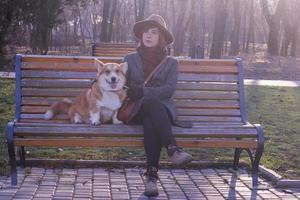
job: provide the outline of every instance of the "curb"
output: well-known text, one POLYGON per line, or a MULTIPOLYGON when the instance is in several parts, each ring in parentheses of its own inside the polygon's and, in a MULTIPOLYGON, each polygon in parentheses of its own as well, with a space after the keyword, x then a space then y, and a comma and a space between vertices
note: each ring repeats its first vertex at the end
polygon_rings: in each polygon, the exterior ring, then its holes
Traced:
POLYGON ((300 85, 300 81, 296 81, 282 80, 264 80, 248 79, 244 79, 244 84, 247 85, 252 85, 265 86, 269 86, 286 87, 299 87, 300 85))
POLYGON ((0 71, 0 78, 15 79, 15 72, 6 72, 0 71))
POLYGON ((270 180, 273 184, 274 182, 275 187, 280 188, 300 188, 300 180, 294 179, 285 179, 280 175, 274 171, 263 166, 259 166, 259 171, 260 171, 262 176, 268 180, 270 180))

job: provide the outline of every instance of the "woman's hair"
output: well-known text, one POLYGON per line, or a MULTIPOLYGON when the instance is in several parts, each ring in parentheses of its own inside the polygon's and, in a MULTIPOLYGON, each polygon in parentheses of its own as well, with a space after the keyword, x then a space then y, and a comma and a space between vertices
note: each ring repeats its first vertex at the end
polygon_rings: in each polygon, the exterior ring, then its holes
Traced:
MULTIPOLYGON (((167 44, 166 40, 164 36, 161 32, 159 28, 157 26, 150 24, 146 25, 145 26, 143 29, 142 34, 146 32, 150 29, 153 28, 158 28, 159 34, 159 38, 158 47, 161 49, 165 49, 167 48, 167 44)), ((142 39, 142 35, 140 37, 139 45, 137 46, 141 46, 143 42, 142 39)))

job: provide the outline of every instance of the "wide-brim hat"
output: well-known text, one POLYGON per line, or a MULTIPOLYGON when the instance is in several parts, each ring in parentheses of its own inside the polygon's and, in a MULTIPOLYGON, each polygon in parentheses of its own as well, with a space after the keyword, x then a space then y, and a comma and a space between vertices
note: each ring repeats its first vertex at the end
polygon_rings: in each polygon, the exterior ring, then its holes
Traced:
POLYGON ((153 25, 160 29, 161 32, 164 36, 167 43, 168 44, 170 44, 174 41, 173 36, 167 29, 166 23, 164 19, 160 15, 154 14, 152 14, 146 19, 135 23, 133 29, 133 31, 136 37, 141 40, 145 25, 153 25))

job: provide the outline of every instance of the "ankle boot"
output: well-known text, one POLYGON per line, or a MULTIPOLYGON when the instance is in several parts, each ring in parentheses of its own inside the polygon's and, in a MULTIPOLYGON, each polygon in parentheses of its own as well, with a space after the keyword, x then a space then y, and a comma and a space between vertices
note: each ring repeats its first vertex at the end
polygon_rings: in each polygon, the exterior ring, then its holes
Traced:
POLYGON ((149 196, 158 196, 158 192, 157 183, 158 178, 157 169, 154 167, 149 167, 145 173, 144 174, 146 179, 145 180, 145 190, 144 195, 149 196))
POLYGON ((171 161, 173 165, 179 166, 183 166, 191 162, 193 159, 191 155, 185 152, 184 152, 182 148, 172 144, 173 145, 168 145, 167 150, 168 155, 171 157, 171 161))

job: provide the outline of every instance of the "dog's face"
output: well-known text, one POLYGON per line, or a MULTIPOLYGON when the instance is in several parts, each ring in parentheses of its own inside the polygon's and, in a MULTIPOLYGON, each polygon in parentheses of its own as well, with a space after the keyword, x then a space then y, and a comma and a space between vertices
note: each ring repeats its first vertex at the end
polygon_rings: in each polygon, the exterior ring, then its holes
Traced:
POLYGON ((100 88, 105 91, 117 91, 122 89, 126 82, 126 77, 125 75, 127 71, 128 67, 127 62, 119 64, 115 63, 107 63, 105 64, 100 61, 97 59, 95 59, 95 65, 97 69, 98 73, 97 74, 97 81, 99 85, 100 88))

